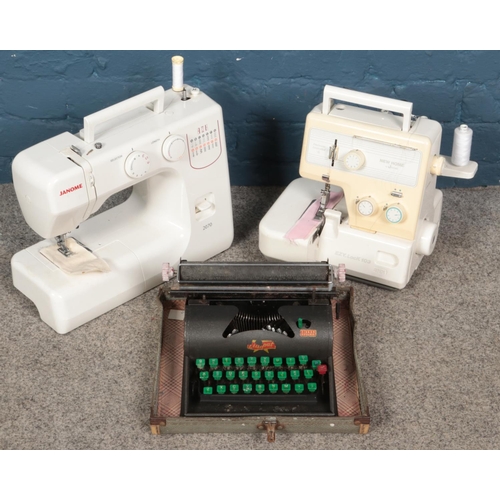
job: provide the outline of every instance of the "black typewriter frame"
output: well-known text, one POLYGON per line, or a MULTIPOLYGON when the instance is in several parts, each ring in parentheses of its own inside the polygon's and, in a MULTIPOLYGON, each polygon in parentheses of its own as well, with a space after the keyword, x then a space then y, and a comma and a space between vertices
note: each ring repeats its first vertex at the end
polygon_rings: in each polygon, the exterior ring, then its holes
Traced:
MULTIPOLYGON (((210 403, 194 389, 196 385, 194 363, 188 356, 184 357, 181 416, 188 417, 221 417, 229 415, 234 416, 282 415, 299 416, 337 416, 337 410, 333 359, 331 355, 324 358, 328 365, 327 384, 324 398, 319 395, 284 395, 280 394, 250 395, 225 396, 215 395, 210 396, 210 403)), ((215 306, 227 303, 231 304, 257 302, 277 302, 281 304, 324 305, 331 305, 330 298, 337 298, 338 294, 334 291, 323 290, 310 292, 289 290, 285 293, 272 290, 239 291, 236 299, 234 292, 197 290, 193 290, 187 294, 174 290, 169 290, 170 299, 185 298, 187 308, 191 305, 215 306)))

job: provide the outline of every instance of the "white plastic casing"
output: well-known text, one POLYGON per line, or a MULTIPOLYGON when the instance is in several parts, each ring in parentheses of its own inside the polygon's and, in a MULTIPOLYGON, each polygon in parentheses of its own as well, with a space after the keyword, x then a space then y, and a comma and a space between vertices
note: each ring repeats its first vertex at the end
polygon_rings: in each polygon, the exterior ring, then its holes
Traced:
POLYGON ((228 165, 222 112, 220 106, 202 92, 184 102, 178 92, 156 90, 137 97, 132 107, 127 101, 93 119, 93 131, 82 131, 80 136, 64 133, 30 148, 16 156, 13 165, 14 186, 25 219, 36 232, 47 239, 16 254, 11 261, 14 285, 35 303, 42 319, 59 333, 65 333, 162 283, 162 263, 169 262, 174 268, 182 258, 194 261, 203 261, 229 248, 233 238, 233 223, 228 165), (70 231, 72 236, 107 262, 111 269, 110 273, 66 274, 40 254, 40 249, 55 244, 54 236, 70 231), (90 218, 109 197, 133 185, 132 193, 124 203, 90 218), (176 161, 167 161, 164 156, 164 142, 169 137, 179 137, 185 141, 186 147, 182 153, 176 148, 176 161), (70 149, 75 146, 80 155, 70 149))

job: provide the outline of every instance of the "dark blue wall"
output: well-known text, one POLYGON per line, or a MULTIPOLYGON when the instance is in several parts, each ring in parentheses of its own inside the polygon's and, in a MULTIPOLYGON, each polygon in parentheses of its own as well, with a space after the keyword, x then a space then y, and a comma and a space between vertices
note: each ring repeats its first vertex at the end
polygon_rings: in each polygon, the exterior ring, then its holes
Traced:
POLYGON ((500 83, 500 52, 494 51, 409 51, 178 51, 0 51, 0 182, 11 182, 11 161, 16 154, 27 147, 64 131, 78 132, 84 116, 158 85, 171 86, 171 55, 181 54, 185 57, 184 71, 186 83, 199 87, 222 106, 224 112, 232 185, 284 185, 297 176, 305 116, 321 100, 324 85, 329 84, 411 101, 415 115, 424 115, 443 123, 442 154, 451 154, 452 130, 461 123, 466 123, 475 130, 471 158, 479 162, 479 172, 472 181, 439 178, 440 187, 454 186, 498 185, 500 177, 500 83))

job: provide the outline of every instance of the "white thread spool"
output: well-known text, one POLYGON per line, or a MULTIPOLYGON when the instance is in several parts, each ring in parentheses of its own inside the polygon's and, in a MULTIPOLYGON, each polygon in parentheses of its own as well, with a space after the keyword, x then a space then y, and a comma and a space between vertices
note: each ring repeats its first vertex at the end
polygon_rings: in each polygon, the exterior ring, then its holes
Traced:
POLYGON ((173 82, 172 89, 178 92, 183 91, 184 87, 183 78, 183 62, 184 60, 182 56, 173 56, 172 59, 172 72, 173 82))
POLYGON ((470 160, 470 156, 473 132, 467 125, 463 124, 454 130, 454 138, 452 150, 452 164, 461 167, 466 166, 470 160))

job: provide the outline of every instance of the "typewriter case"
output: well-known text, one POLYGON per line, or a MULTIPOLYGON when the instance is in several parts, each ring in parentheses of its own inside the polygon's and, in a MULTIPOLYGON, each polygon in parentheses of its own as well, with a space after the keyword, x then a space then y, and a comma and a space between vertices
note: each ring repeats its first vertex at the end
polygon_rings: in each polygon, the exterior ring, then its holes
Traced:
POLYGON ((160 288, 161 326, 159 330, 158 353, 150 420, 152 434, 185 433, 265 433, 269 442, 274 442, 276 433, 368 433, 370 421, 368 406, 357 361, 352 288, 333 285, 334 267, 325 263, 194 263, 183 261, 179 264, 177 280, 170 280, 160 288), (257 356, 259 363, 265 359, 295 359, 303 353, 318 359, 328 368, 325 376, 314 373, 319 389, 312 393, 298 394, 277 393, 270 394, 267 385, 265 393, 259 394, 203 394, 195 359, 229 357, 234 362, 237 356, 257 356))

